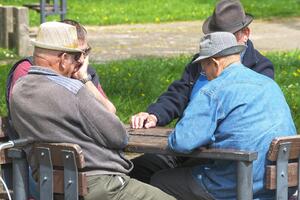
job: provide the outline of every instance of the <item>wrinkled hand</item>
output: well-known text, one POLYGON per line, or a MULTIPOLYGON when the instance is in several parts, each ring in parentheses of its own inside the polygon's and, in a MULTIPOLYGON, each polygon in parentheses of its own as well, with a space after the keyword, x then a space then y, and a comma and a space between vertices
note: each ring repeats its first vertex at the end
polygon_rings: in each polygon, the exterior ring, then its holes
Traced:
POLYGON ((86 78, 88 75, 87 70, 89 63, 89 56, 87 56, 84 60, 84 61, 81 65, 78 71, 73 74, 72 77, 72 78, 80 80, 86 78))
POLYGON ((147 128, 156 127, 157 123, 157 117, 155 115, 147 113, 148 112, 141 112, 131 117, 130 122, 131 127, 135 129, 143 128, 143 127, 147 128))

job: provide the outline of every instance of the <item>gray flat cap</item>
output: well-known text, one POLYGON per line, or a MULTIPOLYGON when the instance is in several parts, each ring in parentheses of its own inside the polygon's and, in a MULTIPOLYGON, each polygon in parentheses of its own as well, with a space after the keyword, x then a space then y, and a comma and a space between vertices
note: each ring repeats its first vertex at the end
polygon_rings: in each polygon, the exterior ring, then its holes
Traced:
POLYGON ((239 53, 243 51, 246 47, 245 45, 239 45, 235 37, 232 33, 226 32, 216 32, 208 34, 201 38, 200 45, 199 57, 193 61, 193 63, 198 62, 204 59, 212 57, 221 57, 225 56, 239 53))

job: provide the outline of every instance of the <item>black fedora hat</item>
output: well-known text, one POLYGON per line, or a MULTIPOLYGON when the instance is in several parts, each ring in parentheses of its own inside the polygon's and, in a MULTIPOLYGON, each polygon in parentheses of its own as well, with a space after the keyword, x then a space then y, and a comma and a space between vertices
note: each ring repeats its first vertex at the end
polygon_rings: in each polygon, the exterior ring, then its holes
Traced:
POLYGON ((213 32, 220 31, 224 31, 234 33, 249 25, 252 21, 253 20, 253 16, 249 14, 245 13, 244 9, 239 0, 221 0, 217 4, 212 16, 206 19, 207 20, 203 23, 202 30, 204 34, 207 34, 213 32))

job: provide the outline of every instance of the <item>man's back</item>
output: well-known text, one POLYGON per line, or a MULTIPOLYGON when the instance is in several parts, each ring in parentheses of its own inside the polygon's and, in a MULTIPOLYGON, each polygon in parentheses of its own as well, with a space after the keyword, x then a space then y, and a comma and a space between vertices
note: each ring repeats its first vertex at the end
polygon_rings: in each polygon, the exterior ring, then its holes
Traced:
MULTIPOLYGON (((210 106, 207 110, 211 109, 215 120, 216 128, 212 128, 210 132, 199 125, 199 127, 190 127, 190 130, 179 122, 176 127, 176 132, 183 132, 183 129, 189 136, 189 140, 186 145, 193 146, 209 144, 215 148, 227 148, 254 151, 258 151, 258 159, 254 163, 253 169, 254 179, 254 194, 260 198, 263 196, 259 193, 264 193, 263 187, 264 172, 266 161, 266 154, 272 139, 277 136, 294 135, 296 132, 290 112, 290 110, 280 89, 274 81, 249 69, 239 64, 233 64, 225 69, 220 76, 210 82, 201 89, 195 98, 190 103, 185 113, 189 113, 188 117, 190 121, 194 115, 190 112, 198 112, 200 105, 210 106), (198 132, 193 134, 195 137, 189 135, 193 131, 198 132), (200 141, 207 141, 209 142, 199 144, 200 141), (209 105, 205 101, 211 102, 209 105)), ((234 163, 226 161, 217 161, 212 164, 196 167, 194 171, 195 174, 203 174, 202 182, 211 194, 217 198, 233 198, 235 193, 236 179, 235 175, 236 167, 234 163)), ((204 118, 199 118, 195 117, 194 121, 202 121, 202 126, 204 118)), ((182 138, 176 137, 177 142, 182 138)), ((178 149, 184 147, 174 147, 178 149)))

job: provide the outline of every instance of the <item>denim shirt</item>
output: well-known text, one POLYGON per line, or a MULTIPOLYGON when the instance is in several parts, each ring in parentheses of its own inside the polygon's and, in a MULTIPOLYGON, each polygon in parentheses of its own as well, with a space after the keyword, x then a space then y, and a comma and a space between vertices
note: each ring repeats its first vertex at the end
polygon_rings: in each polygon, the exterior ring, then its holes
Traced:
MULTIPOLYGON (((182 118, 177 124, 174 130, 170 135, 168 139, 169 148, 177 152, 188 153, 197 148, 204 145, 208 145, 214 148, 227 148, 258 152, 258 158, 253 164, 253 182, 254 198, 259 199, 266 199, 270 198, 272 194, 264 190, 264 179, 266 160, 266 154, 273 138, 279 136, 296 135, 296 130, 291 115, 289 107, 278 85, 271 79, 265 76, 259 74, 247 68, 240 63, 234 63, 224 69, 220 76, 204 85, 194 96, 185 110, 182 118)), ((236 164, 231 161, 218 160, 213 163, 194 167, 193 171, 193 175, 197 182, 202 183, 209 193, 213 195, 215 199, 236 199, 236 164)))

